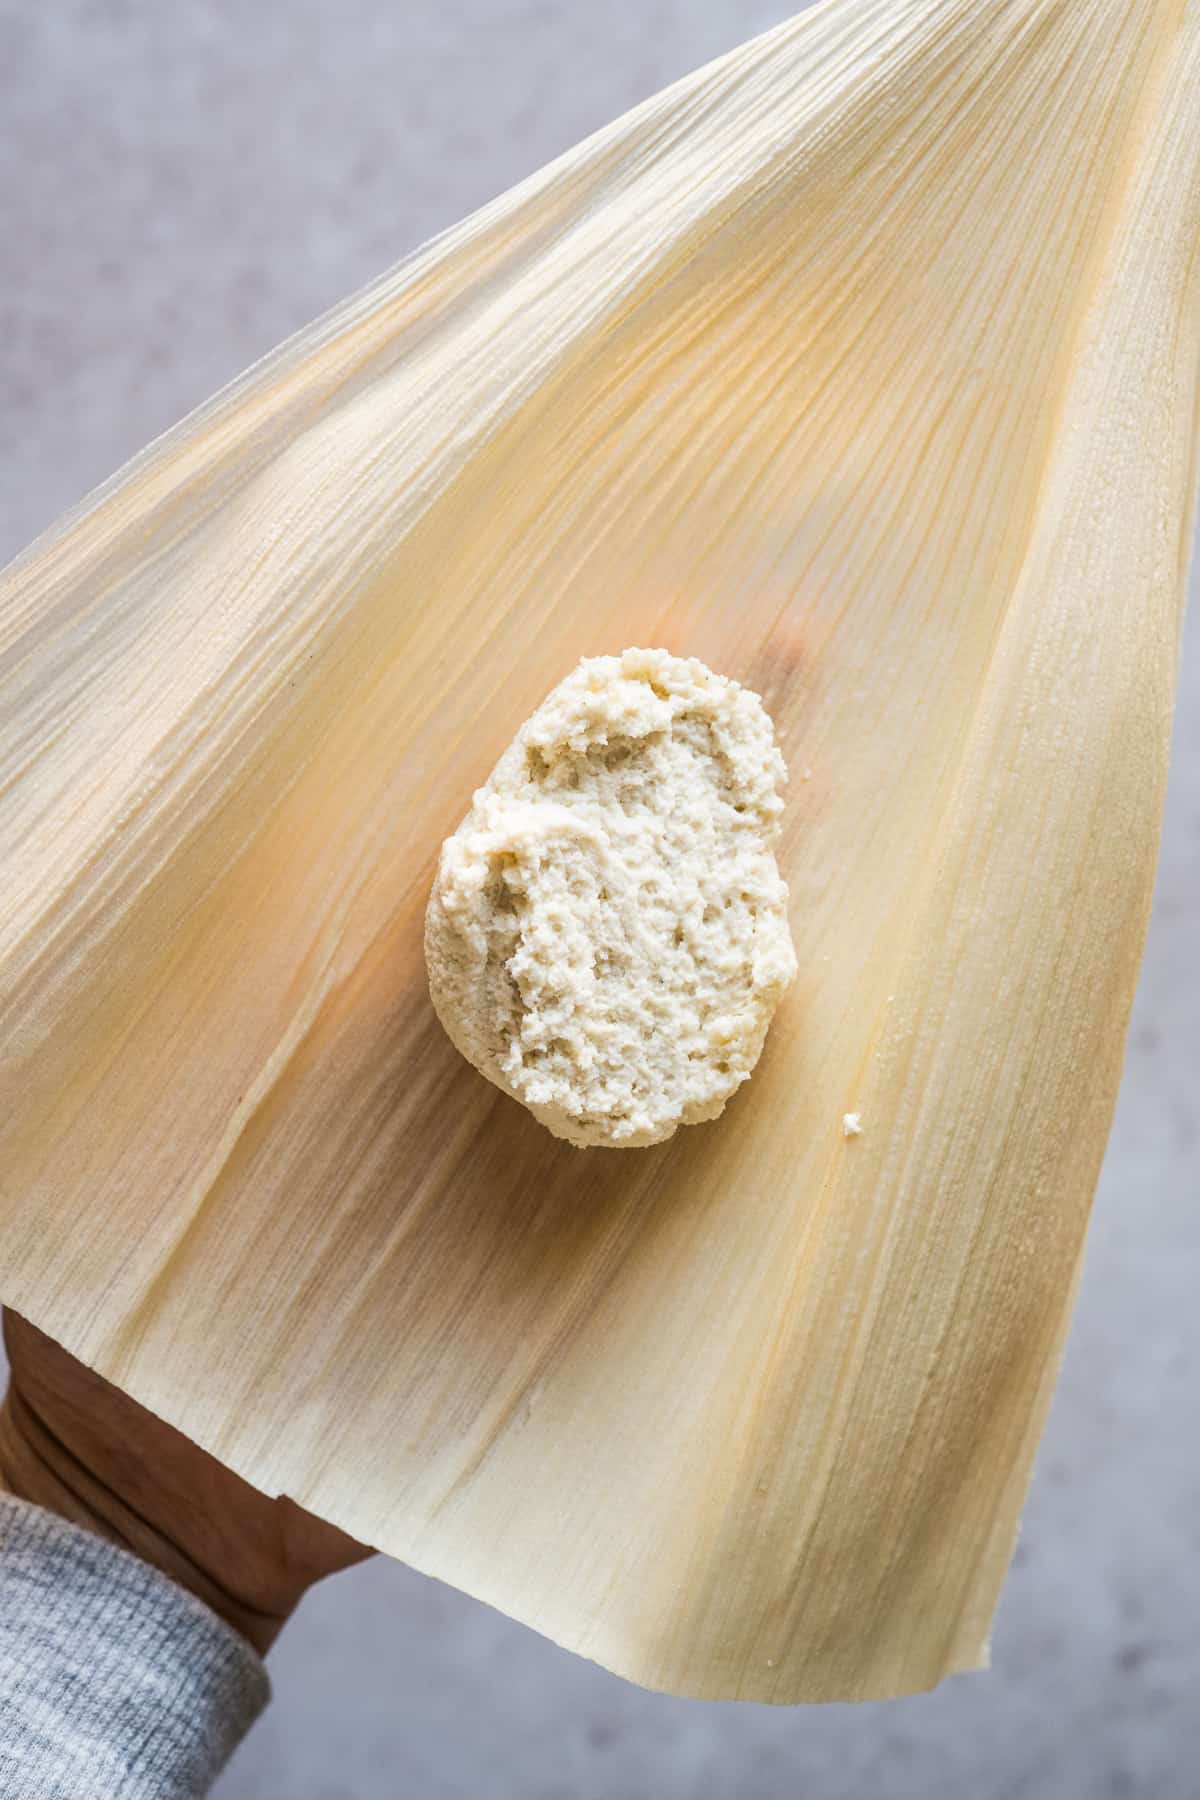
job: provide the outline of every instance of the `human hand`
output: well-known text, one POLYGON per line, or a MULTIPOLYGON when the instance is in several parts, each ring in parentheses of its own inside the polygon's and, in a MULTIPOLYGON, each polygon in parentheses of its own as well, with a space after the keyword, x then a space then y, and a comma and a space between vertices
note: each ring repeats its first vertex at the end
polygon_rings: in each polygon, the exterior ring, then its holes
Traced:
POLYGON ((10 1388, 0 1409, 0 1488, 49 1509, 134 1552, 200 1597, 264 1653, 310 1584, 371 1555, 370 1549, 286 1499, 266 1496, 73 1357, 21 1317, 9 1311, 4 1314, 4 1339, 11 1370, 10 1388))

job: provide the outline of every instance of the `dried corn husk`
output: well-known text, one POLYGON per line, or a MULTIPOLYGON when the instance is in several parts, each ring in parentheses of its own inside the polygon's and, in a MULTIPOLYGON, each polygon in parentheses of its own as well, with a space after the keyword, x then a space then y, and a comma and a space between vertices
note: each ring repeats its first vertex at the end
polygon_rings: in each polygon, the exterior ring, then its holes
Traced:
POLYGON ((1059 1355, 1115 1092, 1155 866, 1195 465, 1200 327, 1200 6, 1174 0, 836 0, 684 80, 455 229, 287 345, 149 450, 10 570, 0 589, 0 833, 7 899, 0 922, 0 1296, 246 1475, 641 1682, 691 1694, 788 1701, 902 1694, 981 1661, 1059 1355), (437 847, 519 721, 577 657, 634 642, 695 654, 765 693, 794 773, 784 850, 801 971, 755 1079, 719 1121, 644 1153, 579 1152, 555 1141, 457 1059, 432 1018, 421 959, 421 916, 437 847))

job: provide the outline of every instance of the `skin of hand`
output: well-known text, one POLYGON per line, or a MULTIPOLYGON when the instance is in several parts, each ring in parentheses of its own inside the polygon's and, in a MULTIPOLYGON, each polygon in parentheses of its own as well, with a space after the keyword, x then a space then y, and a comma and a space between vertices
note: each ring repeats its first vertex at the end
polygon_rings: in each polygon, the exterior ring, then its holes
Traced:
POLYGON ((4 1340, 11 1371, 10 1387, 0 1410, 0 1488, 49 1509, 137 1554, 198 1596, 264 1653, 310 1584, 370 1556, 369 1549, 284 1497, 272 1498, 255 1489, 169 1425, 125 1395, 10 1310, 4 1314, 4 1340))

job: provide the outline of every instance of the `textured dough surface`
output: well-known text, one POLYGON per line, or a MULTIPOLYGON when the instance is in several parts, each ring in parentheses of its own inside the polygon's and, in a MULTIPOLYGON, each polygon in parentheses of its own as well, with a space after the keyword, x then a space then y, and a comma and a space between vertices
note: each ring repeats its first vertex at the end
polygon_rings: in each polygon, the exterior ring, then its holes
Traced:
POLYGON ((714 1118, 759 1059, 771 1015, 797 968, 786 917, 787 890, 774 857, 786 770, 770 720, 758 696, 693 659, 633 648, 619 656, 584 659, 523 726, 442 851, 426 917, 426 953, 433 1003, 454 1044, 485 1076, 526 1105, 552 1132, 578 1145, 642 1146, 670 1137, 679 1124, 714 1118))

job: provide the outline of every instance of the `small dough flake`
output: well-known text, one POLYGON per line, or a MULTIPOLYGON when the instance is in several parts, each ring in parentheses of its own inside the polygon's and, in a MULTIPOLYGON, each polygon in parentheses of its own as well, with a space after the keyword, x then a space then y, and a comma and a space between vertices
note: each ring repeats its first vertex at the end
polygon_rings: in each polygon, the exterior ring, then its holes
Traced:
POLYGON ((843 1114, 843 1135, 848 1138, 860 1135, 862 1131, 861 1114, 856 1112, 843 1114))
POLYGON ((770 719, 757 695, 690 658, 632 648, 620 655, 583 660, 523 726, 443 848, 426 916, 426 956, 434 1008, 455 1045, 486 1077, 522 1103, 555 1134, 581 1146, 641 1147, 669 1138, 680 1124, 715 1118, 758 1061, 773 1012, 797 969, 787 921, 787 889, 774 860, 786 771, 770 719))

